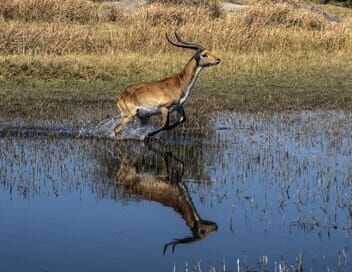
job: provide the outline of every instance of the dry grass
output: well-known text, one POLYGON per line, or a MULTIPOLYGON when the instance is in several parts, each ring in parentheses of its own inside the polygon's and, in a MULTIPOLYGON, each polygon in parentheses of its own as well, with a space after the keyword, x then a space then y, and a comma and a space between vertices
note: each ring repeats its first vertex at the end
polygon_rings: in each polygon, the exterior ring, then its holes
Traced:
POLYGON ((11 0, 2 0, 0 3, 0 13, 6 21, 13 20, 19 20, 28 22, 31 21, 40 21, 51 22, 55 21, 76 22, 83 23, 96 22, 98 19, 96 6, 94 6, 92 2, 85 0, 11 0))
MULTIPOLYGON (((19 0, 14 3, 21 7, 9 21, 9 16, 4 16, 0 26, 0 54, 71 54, 112 53, 120 51, 153 53, 170 51, 170 47, 164 39, 165 32, 170 32, 177 29, 187 39, 201 42, 210 47, 223 52, 284 51, 318 50, 327 51, 344 50, 352 52, 351 27, 343 23, 328 22, 322 15, 306 9, 299 9, 293 4, 257 5, 238 13, 230 13, 215 19, 210 10, 201 6, 155 4, 147 6, 133 13, 123 14, 121 9, 114 6, 114 13, 110 13, 103 16, 95 16, 96 11, 88 9, 84 14, 85 7, 90 7, 91 3, 87 0, 72 1, 64 0, 57 1, 49 0, 19 0), (71 13, 67 1, 81 5, 82 9, 77 8, 71 13), (44 3, 31 13, 28 3, 44 3), (82 25, 82 22, 95 22, 88 25, 82 25), (63 5, 59 8, 56 6, 60 1, 63 5), (53 7, 44 9, 45 5, 53 7)), ((3 2, 1 10, 4 15, 4 6, 9 7, 3 2)))

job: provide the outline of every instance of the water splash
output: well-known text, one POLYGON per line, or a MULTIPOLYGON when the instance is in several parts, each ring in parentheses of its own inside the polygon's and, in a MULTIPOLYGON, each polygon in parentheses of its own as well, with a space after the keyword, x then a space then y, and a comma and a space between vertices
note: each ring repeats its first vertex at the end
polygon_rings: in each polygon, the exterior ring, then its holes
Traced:
POLYGON ((114 127, 116 126, 120 119, 118 116, 113 116, 115 117, 108 118, 101 121, 97 124, 94 124, 87 127, 82 127, 79 132, 79 136, 87 136, 85 137, 92 136, 105 137, 110 138, 114 138, 114 127))
POLYGON ((101 120, 98 124, 92 125, 88 127, 84 127, 80 129, 79 136, 88 137, 98 137, 118 139, 138 139, 143 140, 147 136, 149 132, 155 130, 154 125, 145 125, 141 126, 137 121, 135 121, 129 124, 123 129, 119 135, 115 135, 114 129, 120 120, 120 116, 116 116, 101 120))
POLYGON ((119 135, 115 136, 114 129, 120 120, 120 116, 113 116, 94 124, 90 123, 79 126, 69 123, 61 122, 47 121, 37 122, 36 124, 28 123, 22 120, 0 121, 0 136, 19 136, 19 135, 31 137, 32 136, 47 136, 70 137, 81 137, 86 138, 94 137, 98 138, 123 139, 134 139, 143 140, 148 134, 150 132, 156 130, 155 126, 148 124, 143 126, 137 121, 135 121, 125 127, 119 135))

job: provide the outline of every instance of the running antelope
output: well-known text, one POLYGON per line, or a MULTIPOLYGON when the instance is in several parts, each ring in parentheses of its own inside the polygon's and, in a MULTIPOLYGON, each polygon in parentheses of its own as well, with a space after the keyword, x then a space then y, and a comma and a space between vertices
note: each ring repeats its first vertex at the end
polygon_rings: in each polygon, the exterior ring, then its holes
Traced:
POLYGON ((172 42, 166 33, 166 39, 174 46, 183 48, 196 50, 196 52, 181 72, 175 75, 156 82, 135 84, 128 87, 117 97, 117 106, 121 113, 122 120, 115 128, 115 135, 119 133, 125 125, 134 120, 135 116, 139 117, 143 124, 150 116, 161 114, 162 118, 162 126, 154 131, 150 132, 147 136, 152 136, 163 130, 169 130, 186 121, 186 116, 183 107, 189 96, 192 88, 199 74, 203 68, 219 64, 220 59, 204 48, 202 45, 190 43, 183 40, 174 32, 178 43, 172 42), (169 117, 170 113, 176 111, 180 117, 174 124, 169 125, 169 117))

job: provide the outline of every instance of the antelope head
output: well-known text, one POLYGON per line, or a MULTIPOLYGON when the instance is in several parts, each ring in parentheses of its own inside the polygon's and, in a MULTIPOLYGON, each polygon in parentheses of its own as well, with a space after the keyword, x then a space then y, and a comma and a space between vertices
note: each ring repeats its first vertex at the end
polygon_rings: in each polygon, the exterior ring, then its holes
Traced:
POLYGON ((202 239, 209 233, 217 230, 218 228, 216 223, 209 221, 203 220, 199 220, 201 221, 196 222, 195 226, 191 228, 192 232, 193 235, 191 236, 180 239, 175 239, 172 241, 164 245, 163 254, 164 255, 166 254, 168 247, 172 247, 170 252, 174 253, 175 249, 178 244, 188 244, 202 239))
POLYGON ((175 36, 178 42, 176 43, 172 41, 171 40, 168 35, 169 34, 166 34, 166 38, 170 44, 174 46, 183 48, 196 50, 196 52, 194 55, 194 57, 197 62, 197 66, 200 67, 207 67, 220 64, 220 58, 216 57, 214 54, 207 50, 201 45, 187 42, 180 38, 176 31, 175 36))

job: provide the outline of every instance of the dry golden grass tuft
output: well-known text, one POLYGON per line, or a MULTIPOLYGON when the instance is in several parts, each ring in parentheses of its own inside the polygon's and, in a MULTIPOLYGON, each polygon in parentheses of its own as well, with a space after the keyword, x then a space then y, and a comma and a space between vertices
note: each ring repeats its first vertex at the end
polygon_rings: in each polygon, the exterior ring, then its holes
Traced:
POLYGON ((98 18, 100 22, 121 22, 126 19, 125 9, 122 6, 117 3, 113 2, 102 2, 98 7, 98 18))
POLYGON ((306 9, 299 9, 296 5, 292 5, 285 3, 284 4, 268 5, 261 5, 250 7, 243 15, 245 17, 240 19, 248 26, 263 28, 264 27, 297 27, 309 30, 318 30, 325 29, 330 23, 321 15, 310 11, 306 9))
POLYGON ((40 21, 51 22, 55 21, 76 22, 82 23, 97 22, 98 18, 97 10, 94 4, 87 0, 15 0, 2 0, 0 3, 0 13, 5 20, 20 20, 28 22, 31 21, 40 21))

